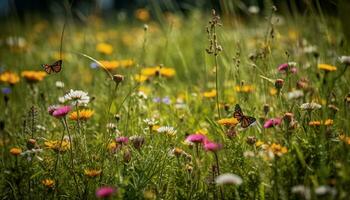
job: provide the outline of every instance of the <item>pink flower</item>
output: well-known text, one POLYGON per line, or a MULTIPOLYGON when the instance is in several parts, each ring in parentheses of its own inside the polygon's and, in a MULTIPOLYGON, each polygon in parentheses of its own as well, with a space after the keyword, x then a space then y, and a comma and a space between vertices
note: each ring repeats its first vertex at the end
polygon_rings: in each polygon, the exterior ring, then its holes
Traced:
POLYGON ((127 144, 129 140, 128 137, 121 136, 123 137, 119 137, 115 139, 116 142, 120 144, 127 144))
POLYGON ((113 195, 117 190, 115 187, 107 186, 103 186, 105 187, 101 187, 96 190, 96 197, 99 198, 107 198, 113 195))
POLYGON ((266 128, 268 128, 279 125, 279 123, 280 125, 282 121, 281 118, 273 118, 271 119, 270 119, 265 122, 263 127, 266 128))
POLYGON ((185 140, 186 142, 197 143, 203 143, 206 138, 206 136, 202 134, 198 133, 196 134, 192 134, 188 136, 187 137, 185 140))
POLYGON ((203 146, 206 151, 209 151, 216 152, 222 148, 222 145, 218 143, 212 142, 208 140, 205 140, 204 142, 204 146, 203 146))
MULTIPOLYGON (((57 118, 63 117, 67 115, 70 112, 71 108, 70 106, 62 106, 57 108, 52 112, 52 116, 56 117, 57 118)), ((50 114, 50 111, 49 112, 50 114)))
POLYGON ((296 63, 294 62, 290 62, 288 63, 284 63, 278 66, 278 71, 283 72, 291 71, 289 72, 294 73, 296 73, 297 72, 296 63))
POLYGON ((49 106, 47 110, 50 115, 52 115, 55 110, 61 106, 58 105, 53 105, 49 106))

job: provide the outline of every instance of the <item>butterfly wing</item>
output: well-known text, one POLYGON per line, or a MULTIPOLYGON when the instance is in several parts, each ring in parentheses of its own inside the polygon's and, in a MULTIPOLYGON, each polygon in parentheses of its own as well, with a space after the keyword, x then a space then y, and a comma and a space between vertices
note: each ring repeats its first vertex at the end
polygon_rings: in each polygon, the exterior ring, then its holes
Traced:
POLYGON ((244 117, 243 113, 239 105, 240 104, 236 104, 235 106, 235 110, 233 114, 234 119, 235 118, 240 122, 241 122, 243 117, 244 117))
POLYGON ((43 64, 42 66, 46 72, 46 73, 51 74, 52 70, 51 66, 46 64, 43 64))
POLYGON ((51 65, 51 69, 56 73, 60 72, 62 67, 62 60, 59 60, 57 61, 53 64, 51 65))
POLYGON ((243 116, 241 122, 241 126, 242 128, 246 128, 248 127, 256 121, 256 118, 248 116, 243 116))

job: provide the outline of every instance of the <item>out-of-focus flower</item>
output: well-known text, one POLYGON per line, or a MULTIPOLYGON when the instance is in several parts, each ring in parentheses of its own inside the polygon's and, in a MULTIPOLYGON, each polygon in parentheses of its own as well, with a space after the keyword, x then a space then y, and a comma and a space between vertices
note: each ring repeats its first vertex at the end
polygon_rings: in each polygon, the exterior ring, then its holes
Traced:
POLYGON ((1 90, 2 94, 7 95, 11 93, 12 91, 10 87, 5 87, 1 88, 1 90))
POLYGON ((197 134, 192 134, 188 136, 187 137, 185 140, 186 142, 197 143, 202 143, 207 139, 206 136, 200 133, 195 133, 197 134))
POLYGON ((100 175, 102 171, 103 170, 97 169, 84 169, 84 175, 92 178, 95 177, 100 176, 100 175))
POLYGON ((318 68, 321 70, 323 70, 329 72, 336 71, 337 69, 337 67, 327 64, 318 64, 318 68))
POLYGON ((47 75, 47 73, 43 71, 23 71, 21 74, 21 76, 25 78, 29 83, 35 83, 43 80, 47 75))
POLYGON ((340 62, 346 65, 350 65, 350 56, 341 56, 339 59, 340 62))
POLYGON ((304 199, 309 200, 311 197, 310 188, 306 187, 303 185, 295 185, 297 186, 293 186, 291 190, 292 193, 297 194, 304 198, 304 199))
POLYGON ((345 143, 345 144, 350 145, 350 137, 346 136, 345 134, 341 134, 340 136, 339 134, 339 139, 345 143))
POLYGON ((96 50, 101 53, 108 55, 112 54, 113 50, 113 46, 107 43, 100 43, 96 45, 96 50))
POLYGON ((117 191, 118 190, 114 187, 108 186, 103 186, 105 187, 101 187, 96 190, 96 197, 99 198, 108 198, 115 194, 117 191))
POLYGON ((7 83, 11 85, 13 85, 19 82, 20 80, 19 76, 15 73, 7 71, 6 72, 0 73, 0 82, 7 83))
POLYGON ((241 185, 243 181, 241 177, 235 174, 229 173, 225 173, 220 175, 215 178, 215 183, 218 185, 226 185, 230 184, 235 185, 241 185))
POLYGON ((139 20, 143 22, 145 22, 149 21, 150 17, 150 14, 148 10, 144 8, 140 8, 142 9, 137 9, 135 12, 135 17, 139 20))
POLYGON ((327 185, 322 185, 318 187, 315 190, 315 194, 318 196, 322 196, 328 194, 329 194, 334 197, 337 193, 336 189, 331 187, 327 185))
POLYGON ((15 156, 17 156, 21 154, 22 153, 22 149, 20 148, 14 147, 10 149, 10 153, 15 156))
POLYGON ((277 79, 275 82, 275 87, 277 90, 281 90, 284 84, 284 80, 282 79, 277 79))
POLYGON ((77 121, 79 118, 79 120, 83 120, 85 121, 89 119, 93 116, 94 112, 93 110, 87 109, 83 109, 81 110, 72 112, 69 116, 70 119, 73 120, 77 121))
POLYGON ((43 181, 42 179, 42 184, 47 187, 49 188, 53 188, 55 184, 55 181, 51 179, 44 179, 43 181))
POLYGON ((105 69, 110 71, 115 69, 119 67, 120 65, 118 61, 116 60, 110 60, 112 61, 104 60, 100 60, 102 61, 98 61, 103 65, 101 67, 105 68, 105 69))
POLYGON ((64 102, 71 101, 72 105, 75 106, 86 106, 90 101, 90 96, 89 98, 88 93, 81 90, 73 90, 71 89, 69 93, 67 93, 64 97, 64 102))
POLYGON ((130 137, 130 139, 135 149, 139 149, 137 150, 141 149, 141 148, 143 145, 145 141, 145 138, 141 136, 134 136, 130 137))
POLYGON ((287 99, 291 100, 292 99, 297 99, 304 96, 304 92, 301 90, 295 90, 291 92, 288 92, 287 95, 287 99))
POLYGON ((284 63, 278 66, 278 70, 279 72, 296 73, 297 71, 296 64, 297 66, 296 62, 287 62, 289 63, 284 63))
POLYGON ((271 151, 274 155, 281 156, 289 151, 288 150, 286 147, 285 147, 279 144, 274 143, 270 145, 268 149, 268 151, 271 151))
POLYGON ((251 85, 245 85, 241 86, 235 86, 235 88, 234 88, 236 92, 243 93, 250 93, 254 91, 254 87, 251 85))
POLYGON ((129 138, 128 137, 120 136, 122 137, 118 137, 114 140, 119 144, 127 144, 129 140, 129 138))
POLYGON ((300 106, 300 109, 305 110, 311 111, 314 110, 320 109, 322 106, 319 104, 312 102, 310 103, 305 103, 300 106))
POLYGON ((211 89, 213 90, 207 91, 202 93, 203 97, 208 98, 212 98, 216 97, 217 93, 215 89, 211 89))
POLYGON ((268 120, 264 123, 263 127, 265 128, 269 128, 280 125, 282 121, 281 118, 273 118, 268 120))
POLYGON ((55 84, 56 87, 61 89, 64 88, 65 85, 64 82, 60 81, 56 81, 55 84))
POLYGON ((143 68, 141 71, 141 75, 143 75, 147 77, 150 77, 160 75, 164 77, 170 78, 174 76, 176 73, 176 72, 173 68, 165 67, 155 66, 157 67, 151 67, 143 68))
POLYGON ((222 148, 222 145, 218 143, 213 142, 208 140, 206 140, 205 139, 204 144, 203 146, 206 151, 216 152, 222 148))
POLYGON ((249 13, 254 14, 258 14, 260 10, 261 9, 257 6, 249 6, 248 11, 249 13))
POLYGON ((65 116, 70 112, 71 108, 70 106, 62 106, 57 108, 52 112, 52 116, 57 117, 55 118, 60 118, 65 116))

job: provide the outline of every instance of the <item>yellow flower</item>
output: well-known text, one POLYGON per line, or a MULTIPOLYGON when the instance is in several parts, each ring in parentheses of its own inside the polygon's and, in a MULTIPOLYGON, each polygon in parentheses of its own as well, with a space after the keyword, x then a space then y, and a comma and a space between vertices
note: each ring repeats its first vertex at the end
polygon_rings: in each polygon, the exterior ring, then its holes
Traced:
POLYGON ((320 126, 321 125, 321 121, 310 121, 309 124, 309 126, 320 126))
POLYGON ((249 93, 253 91, 254 89, 252 85, 244 85, 242 86, 235 86, 235 91, 238 92, 245 93, 249 93))
POLYGON ((119 62, 120 66, 125 67, 130 67, 134 65, 136 63, 134 61, 130 59, 125 59, 127 60, 120 60, 119 62))
POLYGON ((333 125, 333 120, 331 119, 327 119, 324 123, 325 126, 329 126, 333 125))
POLYGON ((22 149, 21 148, 13 147, 15 148, 11 148, 10 151, 11 154, 16 156, 22 153, 22 149))
POLYGON ((137 82, 142 83, 146 81, 147 79, 148 81, 148 76, 138 74, 134 76, 134 80, 137 82))
POLYGON ((256 140, 255 146, 258 147, 259 147, 265 144, 265 143, 259 140, 257 142, 256 140))
POLYGON ((100 43, 98 44, 97 44, 96 48, 98 52, 109 55, 113 52, 113 46, 109 44, 105 43, 100 43))
POLYGON ((145 68, 141 70, 141 74, 148 77, 159 75, 170 78, 171 77, 173 77, 176 73, 176 71, 172 68, 156 66, 157 67, 151 67, 145 68))
POLYGON ((112 141, 114 142, 110 142, 107 147, 108 151, 112 153, 113 152, 114 152, 117 147, 118 146, 116 142, 112 141))
POLYGON ((149 20, 150 19, 150 15, 148 10, 146 9, 138 9, 137 11, 136 9, 135 16, 136 18, 141 21, 145 22, 149 20))
POLYGON ((350 137, 345 136, 347 135, 341 134, 343 135, 339 135, 339 139, 345 143, 349 145, 350 145, 350 137))
POLYGON ((19 82, 20 79, 18 75, 12 72, 4 72, 0 74, 0 82, 8 83, 9 84, 13 85, 19 82))
POLYGON ((224 118, 217 121, 217 123, 221 125, 230 126, 235 126, 239 123, 237 119, 235 118, 224 118))
POLYGON ((325 64, 318 64, 318 68, 325 71, 331 72, 332 71, 336 71, 337 69, 337 67, 331 65, 325 64))
POLYGON ((50 179, 44 179, 43 181, 42 179, 42 184, 47 187, 51 188, 54 187, 55 183, 54 180, 50 179))
POLYGON ((63 152, 68 150, 69 148, 70 150, 70 142, 68 140, 64 139, 62 142, 57 140, 51 140, 44 142, 45 146, 50 149, 60 152, 63 152))
POLYGON ((43 71, 23 71, 21 74, 22 78, 23 77, 29 82, 33 83, 41 81, 46 77, 47 73, 43 71))
POLYGON ((79 119, 80 120, 87 120, 91 118, 94 113, 94 111, 89 109, 81 109, 83 110, 79 110, 79 116, 77 111, 72 112, 69 116, 69 117, 71 120, 75 120, 75 121, 79 119))
POLYGON ((160 69, 160 73, 162 76, 167 77, 169 78, 174 76, 176 72, 173 68, 170 68, 164 67, 160 69))
POLYGON ((269 92, 271 96, 272 95, 273 96, 277 94, 278 91, 274 88, 270 88, 269 92))
POLYGON ((89 177, 95 177, 100 175, 102 171, 103 170, 91 169, 84 169, 84 174, 89 177))
POLYGON ((281 144, 276 144, 274 143, 270 145, 269 150, 273 152, 276 155, 280 156, 288 152, 288 149, 286 147, 279 145, 281 144))
POLYGON ((104 60, 100 60, 102 61, 98 61, 104 66, 101 66, 105 68, 105 69, 110 71, 119 67, 120 66, 119 62, 115 60, 110 61, 104 60))
POLYGON ((153 130, 156 134, 157 132, 157 130, 161 127, 159 125, 155 125, 153 126, 152 127, 152 132, 153 130))
POLYGON ((217 93, 215 89, 210 90, 212 91, 207 91, 202 93, 203 97, 207 98, 211 98, 216 97, 217 93))

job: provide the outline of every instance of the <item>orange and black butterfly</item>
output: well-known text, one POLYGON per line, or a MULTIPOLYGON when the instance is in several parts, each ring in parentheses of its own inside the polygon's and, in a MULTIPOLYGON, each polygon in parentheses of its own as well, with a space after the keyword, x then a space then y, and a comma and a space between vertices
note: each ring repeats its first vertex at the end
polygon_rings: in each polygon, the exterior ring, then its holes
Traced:
POLYGON ((239 105, 237 103, 235 106, 235 110, 233 115, 235 119, 236 118, 241 124, 241 125, 242 128, 246 128, 253 124, 256 120, 256 118, 249 116, 245 116, 242 111, 239 105))
POLYGON ((57 73, 61 71, 62 67, 62 60, 59 60, 57 61, 51 65, 45 64, 42 65, 42 66, 47 73, 50 74, 53 72, 57 73))

